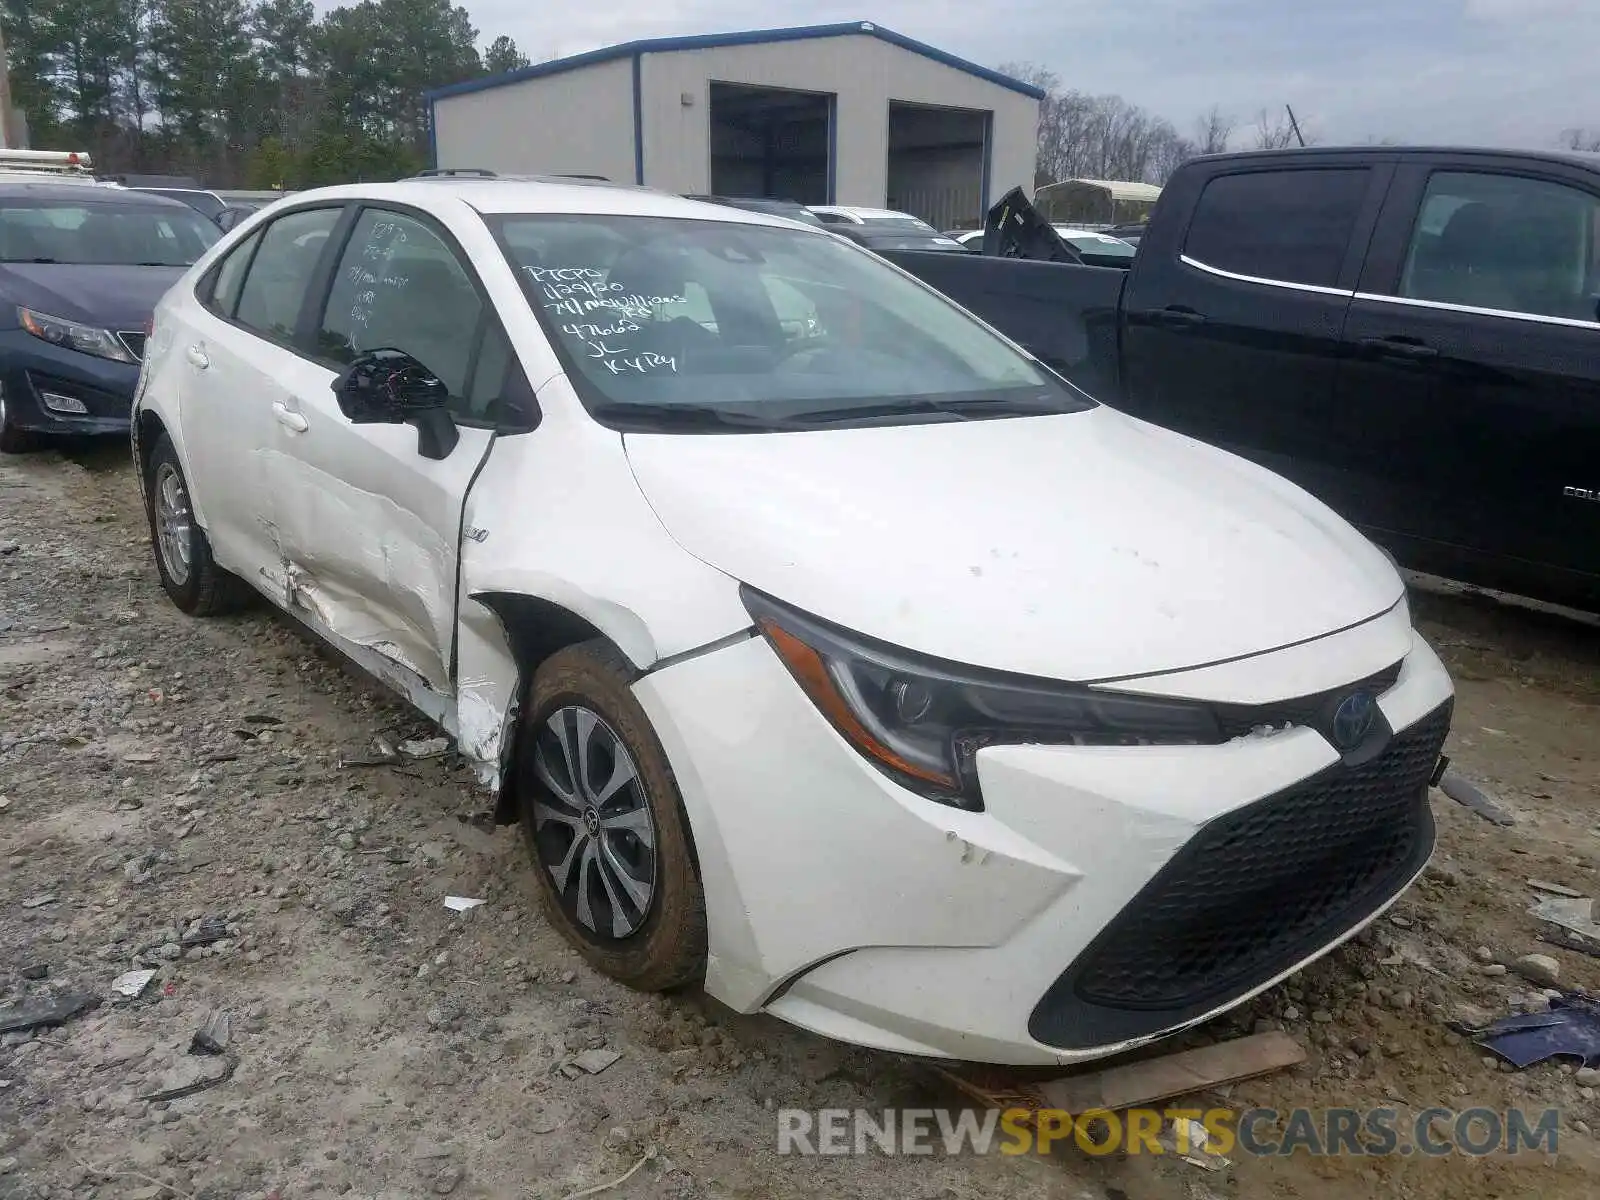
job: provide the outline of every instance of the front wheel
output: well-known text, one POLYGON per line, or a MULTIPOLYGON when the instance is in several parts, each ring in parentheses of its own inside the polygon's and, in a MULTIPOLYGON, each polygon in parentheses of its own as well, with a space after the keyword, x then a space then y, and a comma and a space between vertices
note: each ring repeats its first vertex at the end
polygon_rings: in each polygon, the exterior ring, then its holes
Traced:
POLYGON ((664 991, 703 980, 707 946, 704 899, 681 799, 663 750, 629 686, 630 665, 609 643, 591 642, 558 651, 538 667, 523 711, 515 765, 522 823, 547 916, 594 967, 626 985, 642 991, 664 991))
POLYGON ((187 481, 170 437, 163 433, 153 448, 147 467, 145 498, 151 539, 163 589, 182 612, 199 617, 215 616, 242 607, 251 599, 247 585, 215 563, 206 534, 195 521, 187 481))
POLYGON ((4 391, 4 384, 0 381, 0 453, 18 454, 35 448, 38 443, 37 435, 14 424, 12 415, 8 407, 4 391))

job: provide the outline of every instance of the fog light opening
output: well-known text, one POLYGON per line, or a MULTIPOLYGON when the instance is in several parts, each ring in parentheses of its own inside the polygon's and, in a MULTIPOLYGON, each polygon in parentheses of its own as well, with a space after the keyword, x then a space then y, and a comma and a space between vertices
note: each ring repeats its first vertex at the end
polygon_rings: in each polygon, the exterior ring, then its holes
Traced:
POLYGON ((78 415, 88 415, 88 410, 84 403, 76 398, 58 393, 47 391, 40 391, 40 399, 45 407, 55 412, 78 415))

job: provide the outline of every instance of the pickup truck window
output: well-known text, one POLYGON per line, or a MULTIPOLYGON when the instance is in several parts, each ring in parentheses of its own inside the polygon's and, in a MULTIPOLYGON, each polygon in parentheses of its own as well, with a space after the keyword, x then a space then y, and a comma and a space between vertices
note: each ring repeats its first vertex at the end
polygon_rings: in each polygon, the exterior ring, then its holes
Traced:
POLYGON ((1596 230, 1600 228, 1600 199, 1579 189, 1540 179, 1479 172, 1437 172, 1431 176, 1420 208, 1402 274, 1398 295, 1406 298, 1568 320, 1600 321, 1600 274, 1597 270, 1596 230))
POLYGON ((1335 287, 1368 184, 1367 168, 1298 168, 1225 174, 1212 179, 1203 189, 1186 237, 1183 256, 1200 265, 1265 281, 1327 287, 1335 287))

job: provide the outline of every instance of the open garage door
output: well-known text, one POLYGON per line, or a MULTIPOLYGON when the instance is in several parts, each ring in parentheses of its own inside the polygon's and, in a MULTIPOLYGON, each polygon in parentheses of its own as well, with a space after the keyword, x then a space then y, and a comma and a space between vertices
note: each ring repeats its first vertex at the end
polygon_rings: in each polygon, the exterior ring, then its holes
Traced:
POLYGON ((985 172, 992 115, 986 111, 938 107, 891 101, 889 108, 887 195, 888 207, 916 215, 941 230, 982 228, 985 205, 985 172))
POLYGON ((710 86, 711 191, 720 196, 784 199, 804 204, 827 204, 830 200, 830 130, 835 105, 833 95, 714 82, 710 86))

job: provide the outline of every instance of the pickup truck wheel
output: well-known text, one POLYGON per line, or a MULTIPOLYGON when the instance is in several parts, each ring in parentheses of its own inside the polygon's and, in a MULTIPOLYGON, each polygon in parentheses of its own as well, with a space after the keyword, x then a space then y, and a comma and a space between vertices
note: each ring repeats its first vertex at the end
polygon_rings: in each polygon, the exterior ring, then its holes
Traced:
POLYGON ((163 434, 153 449, 147 467, 145 501, 152 542, 162 586, 174 604, 185 613, 199 617, 215 616, 243 607, 252 598, 247 584, 214 563, 207 537, 193 517, 187 482, 170 438, 163 434))
POLYGON ((607 643, 591 642, 558 651, 537 668, 522 715, 515 764, 522 825, 547 916, 593 967, 640 991, 664 991, 703 980, 707 947, 704 899, 680 796, 664 752, 628 684, 632 671, 624 657, 607 643))

